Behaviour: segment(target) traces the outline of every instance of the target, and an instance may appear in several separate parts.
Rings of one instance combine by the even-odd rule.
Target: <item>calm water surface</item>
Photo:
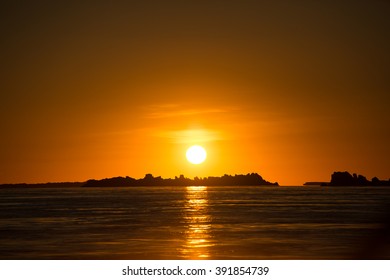
[[[0,189],[0,259],[7,259],[346,259],[371,258],[390,259],[389,241],[390,235],[389,209],[386,205],[390,202],[390,187],[336,187],[332,188],[318,187],[189,187],[182,187],[71,188],[14,188]]]

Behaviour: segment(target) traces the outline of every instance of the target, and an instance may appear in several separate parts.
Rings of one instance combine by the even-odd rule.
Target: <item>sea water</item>
[[[372,259],[390,259],[389,238],[390,221],[389,217],[390,187],[334,187],[216,186],[157,187],[126,187],[92,188],[75,187],[63,188],[0,188],[0,259],[6,259]]]

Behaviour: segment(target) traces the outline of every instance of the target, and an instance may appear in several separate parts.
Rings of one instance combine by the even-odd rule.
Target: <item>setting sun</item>
[[[194,145],[187,149],[186,156],[188,161],[193,164],[199,164],[203,162],[206,158],[207,154],[205,149],[202,147],[198,145]]]

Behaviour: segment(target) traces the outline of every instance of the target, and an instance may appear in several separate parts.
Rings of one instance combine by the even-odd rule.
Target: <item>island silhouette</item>
[[[232,176],[226,174],[220,177],[216,177],[212,176],[200,178],[201,177],[196,177],[193,179],[187,178],[183,175],[173,178],[162,178],[161,176],[155,177],[151,174],[146,174],[144,178],[136,179],[128,176],[124,177],[116,177],[101,179],[102,180],[91,179],[85,182],[60,182],[38,183],[29,184],[25,183],[13,184],[1,184],[0,188],[15,187],[33,187],[37,188],[64,187],[118,187],[141,186],[250,186],[279,186],[278,182],[272,183],[265,180],[257,173],[249,173],[245,175],[240,174]]]
[[[354,173],[351,175],[349,172],[346,171],[342,172],[334,172],[331,176],[331,182],[325,185],[332,186],[390,186],[390,179],[386,181],[384,180],[380,180],[376,177],[373,177],[371,181],[366,178],[365,176]]]
[[[390,179],[386,181],[387,180],[380,180],[376,177],[374,177],[370,180],[368,180],[365,176],[358,174],[355,173],[351,174],[347,171],[338,171],[332,173],[330,182],[307,182],[303,185],[310,185],[333,186],[390,186]]]
[[[136,179],[129,177],[117,177],[98,180],[89,180],[81,186],[86,187],[104,187],[127,186],[241,186],[245,185],[258,186],[264,186],[269,185],[278,186],[277,182],[273,183],[266,181],[258,173],[249,173],[245,175],[228,175],[226,174],[221,177],[206,177],[202,178],[196,177],[193,179],[187,178],[182,175],[178,177],[165,179],[160,176],[155,177],[151,174],[146,174],[144,178],[140,179]]]
[[[30,184],[26,183],[12,184],[0,184],[0,188],[15,187],[34,187],[38,188],[63,187],[118,187],[141,186],[279,186],[278,182],[273,183],[263,179],[258,173],[249,173],[247,174],[225,175],[218,177],[213,176],[205,177],[194,177],[193,179],[187,178],[183,175],[173,178],[162,178],[161,176],[155,177],[151,174],[146,174],[144,178],[136,179],[128,176],[124,177],[117,177],[107,178],[99,180],[93,179],[83,182],[59,182],[37,183]],[[390,180],[379,180],[376,176],[369,180],[364,176],[359,174],[354,173],[352,174],[347,171],[337,171],[332,173],[330,182],[320,182],[322,181],[307,182],[302,185],[307,186],[386,186],[390,186]]]

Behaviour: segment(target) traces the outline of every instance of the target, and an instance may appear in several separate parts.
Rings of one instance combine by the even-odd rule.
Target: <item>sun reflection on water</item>
[[[185,230],[185,243],[181,252],[184,258],[189,259],[207,259],[210,257],[209,248],[211,244],[210,238],[211,220],[208,209],[207,187],[203,186],[186,186],[184,221],[186,229]]]

